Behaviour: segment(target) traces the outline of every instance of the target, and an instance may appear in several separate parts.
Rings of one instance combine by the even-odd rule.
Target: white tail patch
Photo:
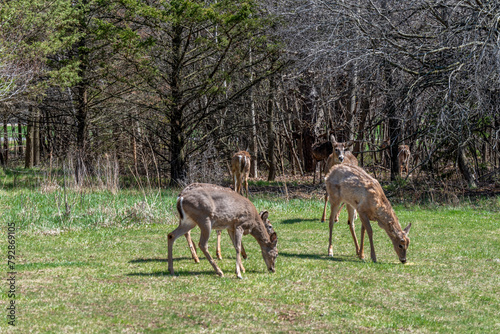
[[[185,219],[186,215],[182,206],[183,198],[184,197],[180,196],[177,199],[177,208],[179,212],[181,220]]]

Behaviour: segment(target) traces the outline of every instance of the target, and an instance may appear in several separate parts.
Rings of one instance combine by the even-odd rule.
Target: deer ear
[[[272,243],[274,247],[277,243],[277,236],[276,232],[273,232],[270,236],[271,243]]]
[[[409,223],[409,224],[404,230],[404,231],[407,236],[411,227],[411,223]]]
[[[337,142],[333,134],[331,134],[330,138],[332,143],[336,143]]]
[[[259,214],[263,222],[266,222],[268,218],[269,214],[268,211],[264,210],[265,211],[261,211],[260,214]]]

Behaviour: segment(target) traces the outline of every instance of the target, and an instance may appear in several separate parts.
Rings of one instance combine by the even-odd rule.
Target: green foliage
[[[76,21],[75,10],[72,1],[64,0],[47,1],[43,0],[21,0],[3,2],[0,14],[0,47],[2,51],[2,61],[17,64],[22,64],[21,70],[39,71],[38,75],[53,79],[43,81],[33,88],[55,84],[63,86],[68,86],[74,83],[77,77],[74,71],[76,65],[72,62],[66,62],[58,68],[47,69],[43,65],[63,50],[67,49],[80,38],[79,34],[71,29]]]

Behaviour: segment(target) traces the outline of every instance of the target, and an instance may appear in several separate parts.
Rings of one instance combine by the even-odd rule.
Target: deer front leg
[[[332,235],[334,223],[338,222],[338,216],[337,214],[339,210],[339,203],[330,203],[331,205],[331,212],[329,220],[329,239],[328,256],[333,256]]]
[[[228,230],[228,232],[230,236],[236,251],[236,270],[235,270],[237,278],[242,278],[241,272],[245,273],[245,268],[244,268],[242,263],[240,254],[241,254],[242,239],[243,233],[243,229],[240,227],[238,227],[234,230]]]
[[[355,212],[356,212],[354,208],[348,204],[347,203],[348,219],[348,223],[353,239],[355,245],[356,253],[359,257],[359,246],[357,238],[355,233],[354,224],[355,216],[356,216]]]
[[[371,258],[373,262],[376,262],[376,257],[373,239],[373,231],[370,223],[368,218],[360,213],[360,218],[362,222],[363,226],[367,233],[369,238],[371,254]],[[362,227],[362,229],[361,249],[363,248],[364,236],[364,232]]]
[[[362,260],[364,260],[364,243],[365,229],[364,224],[362,224],[361,229],[360,249],[358,255],[358,257]]]
[[[173,262],[173,245],[176,239],[180,236],[187,234],[196,224],[188,219],[183,219],[185,220],[181,220],[178,227],[168,235],[168,269],[171,275],[174,275]]]
[[[219,230],[217,230],[217,239],[216,252],[216,256],[218,260],[222,260],[221,251],[221,231]]]
[[[192,257],[195,263],[199,263],[200,262],[198,257],[197,254],[195,245],[192,240],[191,238],[190,231],[188,231],[185,235],[185,237],[186,239],[192,255]]]
[[[211,223],[209,219],[205,222],[206,223],[200,224],[201,234],[200,239],[199,246],[203,253],[214,269],[217,275],[221,277],[225,276],[224,275],[221,269],[219,268],[214,260],[208,251],[208,242],[211,230]]]

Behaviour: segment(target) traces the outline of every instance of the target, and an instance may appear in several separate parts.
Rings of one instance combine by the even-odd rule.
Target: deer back
[[[235,229],[237,226],[243,228],[245,234],[249,233],[255,236],[259,242],[269,243],[271,238],[272,233],[275,233],[270,224],[268,218],[268,214],[266,210],[260,214],[250,200],[228,188],[210,184],[195,183],[186,187],[179,195],[177,203],[177,208],[182,219],[187,216],[198,224],[209,221],[211,225],[211,229]]]
[[[249,174],[251,162],[251,158],[250,154],[246,151],[240,151],[236,153],[232,156],[231,163],[231,169],[232,173],[238,175],[242,175]]]

